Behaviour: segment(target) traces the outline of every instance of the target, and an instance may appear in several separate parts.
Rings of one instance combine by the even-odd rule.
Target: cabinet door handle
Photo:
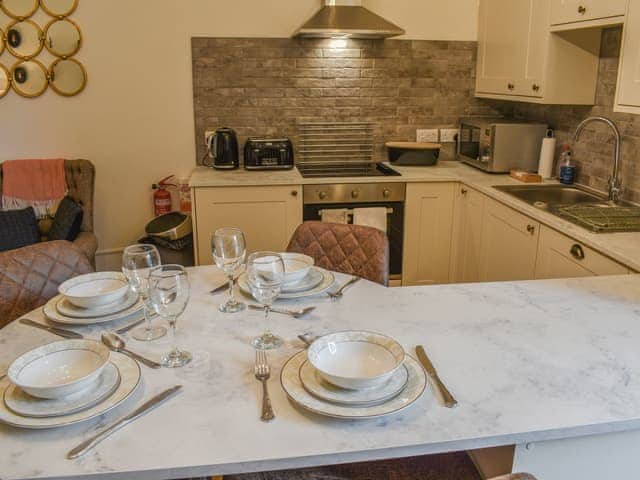
[[[535,232],[535,226],[528,224],[526,228],[527,232],[529,232],[532,236]]]
[[[585,254],[583,249],[580,244],[575,244],[571,247],[570,251],[571,255],[575,258],[579,260],[583,260],[585,258]]]
[[[292,190],[291,192],[291,196],[295,197],[298,196],[298,191],[296,190]]]
[[[537,84],[533,84],[532,86],[532,90],[536,92],[538,92],[540,90],[540,86]]]
[[[468,191],[466,188],[462,188],[461,190],[461,194],[464,195],[465,195],[469,192]]]
[[[586,7],[582,5],[578,6],[578,13],[582,14],[583,16],[586,12]]]
[[[509,90],[513,90],[515,87],[516,86],[512,83],[508,83],[507,87]]]

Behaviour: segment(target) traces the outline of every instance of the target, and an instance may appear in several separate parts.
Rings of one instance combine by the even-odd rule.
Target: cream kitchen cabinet
[[[195,258],[198,265],[212,264],[212,257],[209,246],[212,233],[218,228],[225,226],[235,226],[241,228],[245,235],[248,252],[260,250],[284,251],[294,230],[302,221],[302,186],[259,186],[257,187],[218,187],[196,188],[192,191],[194,202],[194,218]]]
[[[550,17],[551,25],[559,25],[563,24],[587,22],[604,19],[610,19],[618,17],[618,22],[621,22],[625,14],[628,0],[551,0],[551,10]]]
[[[403,265],[403,285],[424,285],[450,282],[450,263],[453,225],[454,193],[457,184],[451,183],[408,183],[406,189]]]
[[[543,225],[541,227],[535,273],[535,279],[564,278],[603,275],[612,275],[629,273],[627,268],[603,255],[552,229]]]
[[[614,111],[630,113],[640,114],[640,0],[629,0],[627,17],[623,35],[622,46]]]
[[[601,33],[596,29],[552,33],[549,23],[550,0],[480,0],[476,92],[476,97],[491,98],[547,104],[594,104],[598,70]]]
[[[498,281],[525,280],[534,278],[540,224],[524,215],[491,199],[487,198],[485,202],[482,231],[479,266],[479,276],[481,281]]]
[[[464,184],[456,188],[454,230],[452,261],[451,265],[453,281],[458,282],[476,282],[480,280],[480,258],[483,222],[485,200],[486,196]]]

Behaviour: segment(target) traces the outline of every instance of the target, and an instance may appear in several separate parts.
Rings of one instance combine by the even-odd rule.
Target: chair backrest
[[[357,225],[327,223],[316,221],[308,221],[300,225],[294,233],[287,248],[288,252],[302,253],[311,256],[319,267],[361,277],[384,285],[388,285],[389,269],[389,243],[385,232],[374,228]]]
[[[93,165],[89,160],[78,159],[64,161],[65,170],[66,182],[69,194],[74,200],[82,205],[84,210],[81,231],[93,232],[93,211],[94,199],[95,169]],[[2,195],[2,166],[0,163],[0,195]]]

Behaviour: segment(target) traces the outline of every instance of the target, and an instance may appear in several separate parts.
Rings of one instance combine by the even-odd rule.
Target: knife
[[[82,339],[84,338],[81,334],[68,330],[56,327],[46,325],[39,323],[27,318],[23,318],[18,321],[22,324],[30,326],[44,330],[64,338],[73,339]]]
[[[182,389],[182,385],[177,385],[168,389],[153,397],[135,410],[119,420],[96,435],[83,442],[68,452],[67,459],[74,459],[83,455],[107,438],[112,434],[155,408],[173,396]]]
[[[222,291],[227,290],[228,290],[229,283],[228,280],[224,282],[226,283],[221,284],[220,286],[216,287],[209,292],[211,294],[215,294]],[[238,275],[233,278],[233,280],[234,286],[237,281],[240,275]]]
[[[431,384],[438,399],[441,404],[448,408],[452,408],[456,406],[458,402],[455,399],[444,384],[439,377],[435,368],[429,358],[424,348],[419,344],[415,349],[418,358],[425,370],[431,380]]]

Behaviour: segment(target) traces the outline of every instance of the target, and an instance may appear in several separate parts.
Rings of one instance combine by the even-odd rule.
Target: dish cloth
[[[322,222],[329,223],[348,224],[348,209],[324,209],[320,211]]]
[[[20,209],[32,206],[36,212],[36,216],[40,218],[46,217],[66,194],[66,183],[64,165],[64,159],[27,159],[23,160],[9,160],[2,163],[3,178],[2,207],[6,209]]]
[[[387,211],[386,207],[372,207],[368,208],[353,208],[353,224],[358,225],[367,226],[379,229],[386,233],[387,231]]]

